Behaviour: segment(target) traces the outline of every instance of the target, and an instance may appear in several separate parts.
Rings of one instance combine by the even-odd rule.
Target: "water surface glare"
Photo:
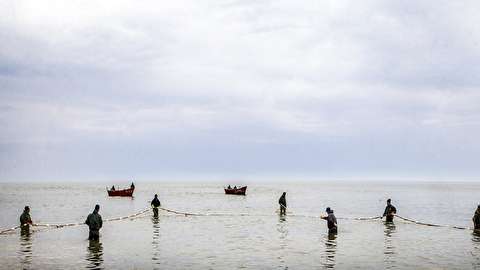
[[[391,224],[378,220],[363,220],[339,219],[339,231],[337,235],[328,235],[325,221],[318,218],[327,206],[333,208],[337,217],[350,218],[376,216],[382,214],[386,198],[391,198],[400,215],[425,222],[472,227],[471,218],[479,202],[480,184],[440,183],[408,183],[403,184],[342,182],[310,184],[250,184],[246,196],[223,195],[222,184],[170,184],[138,183],[134,199],[106,197],[105,184],[0,184],[0,225],[2,229],[16,225],[24,205],[30,205],[32,218],[37,223],[63,223],[84,221],[96,203],[101,205],[100,213],[104,219],[129,215],[144,209],[157,192],[163,207],[184,212],[199,213],[223,213],[218,216],[186,216],[163,212],[156,219],[151,212],[136,219],[106,222],[99,241],[89,241],[87,226],[68,227],[59,229],[36,228],[29,234],[22,234],[18,231],[0,236],[0,269],[238,269],[412,269],[480,269],[480,237],[467,230],[416,225],[398,220]],[[278,198],[283,191],[287,192],[288,211],[286,217],[276,214]]]

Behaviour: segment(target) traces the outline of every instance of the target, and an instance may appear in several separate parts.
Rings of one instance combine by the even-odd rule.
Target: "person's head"
[[[30,212],[30,210],[29,206],[25,206],[24,208],[24,212],[28,212],[26,213]]]
[[[391,203],[391,199],[387,199],[387,205],[390,205]]]
[[[329,207],[326,208],[326,213],[328,214],[332,212],[331,208]]]
[[[283,192],[282,196],[285,196],[286,194],[286,192]]]
[[[153,196],[156,198],[159,196],[156,194]]]
[[[95,211],[98,212],[100,208],[100,205],[96,204],[95,207]]]

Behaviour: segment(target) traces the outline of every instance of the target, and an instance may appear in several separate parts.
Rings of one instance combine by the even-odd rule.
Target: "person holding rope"
[[[24,209],[24,210],[20,217],[20,221],[21,233],[24,234],[26,233],[27,235],[30,231],[29,230],[30,225],[33,225],[30,214],[30,210],[29,206],[25,206]]]
[[[286,192],[283,192],[283,193],[279,199],[280,209],[280,215],[285,215],[286,213],[286,209],[287,205],[285,195],[286,197]]]
[[[388,199],[387,201],[387,205],[384,211],[383,216],[384,217],[386,217],[386,222],[393,222],[393,220],[394,216],[397,212],[396,208],[392,205],[391,204],[391,199]]]
[[[479,232],[480,230],[480,205],[478,205],[477,209],[472,219],[472,220],[474,224],[474,231],[475,231]]]
[[[321,218],[327,221],[328,233],[331,234],[336,234],[338,230],[337,224],[337,220],[334,214],[334,211],[329,207],[326,208],[327,216],[321,216]]]
[[[158,217],[158,207],[162,206],[161,205],[160,201],[159,201],[157,193],[156,195],[155,193],[154,198],[151,202],[151,206],[153,210],[154,216],[154,217]]]
[[[89,240],[99,240],[99,231],[103,224],[102,217],[98,214],[100,207],[97,203],[94,210],[91,214],[89,214],[85,222],[89,227]]]

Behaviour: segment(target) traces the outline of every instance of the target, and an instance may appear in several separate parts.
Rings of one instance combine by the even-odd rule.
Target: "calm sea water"
[[[480,269],[480,237],[469,231],[416,225],[396,220],[393,226],[378,220],[366,221],[339,219],[339,234],[335,237],[328,237],[325,221],[318,218],[327,206],[332,207],[339,218],[376,216],[382,214],[386,198],[391,198],[400,215],[422,221],[472,227],[471,218],[480,200],[480,184],[416,183],[399,184],[346,182],[334,183],[325,182],[313,184],[248,184],[247,196],[223,195],[222,184],[186,184],[136,183],[135,198],[108,198],[103,184],[0,184],[0,228],[16,226],[24,205],[30,205],[32,218],[37,223],[62,223],[83,221],[96,203],[101,205],[100,213],[104,219],[128,215],[146,208],[154,194],[158,192],[163,208],[196,213],[217,213],[230,214],[223,216],[183,216],[161,212],[157,220],[149,214],[137,219],[107,222],[102,230],[100,242],[88,242],[88,227],[81,226],[58,229],[39,229],[28,236],[21,236],[19,231],[0,236],[0,269],[77,269],[81,268],[114,269],[312,269],[326,268],[347,269]],[[278,198],[283,191],[287,191],[288,212],[284,218],[276,214]]]

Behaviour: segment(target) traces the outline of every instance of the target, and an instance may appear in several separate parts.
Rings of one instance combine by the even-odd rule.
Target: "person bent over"
[[[85,222],[85,224],[89,226],[89,240],[98,240],[99,238],[99,231],[103,224],[102,217],[98,214],[100,207],[97,203],[94,210],[91,214],[89,214]]]
[[[329,234],[336,234],[338,230],[337,221],[333,210],[328,207],[326,208],[327,216],[322,216],[321,218],[327,221],[327,225]]]

